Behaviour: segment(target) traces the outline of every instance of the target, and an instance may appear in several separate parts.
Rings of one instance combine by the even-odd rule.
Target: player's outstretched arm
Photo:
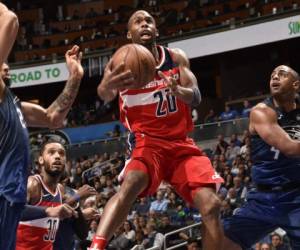
[[[170,78],[166,76],[161,72],[159,72],[160,77],[164,78],[168,82],[172,95],[176,96],[186,103],[193,106],[198,106],[201,101],[201,95],[198,87],[198,83],[196,77],[190,69],[190,64],[188,59],[186,55],[182,50],[178,49],[172,49],[172,52],[174,60],[179,65],[180,73],[180,86],[171,74]]]
[[[77,217],[73,218],[72,223],[72,227],[76,235],[82,240],[86,238],[88,234],[89,228],[87,221],[83,212],[80,207],[78,202],[83,198],[87,197],[97,192],[96,191],[95,189],[87,185],[82,186],[84,187],[79,188],[78,192],[74,195],[70,197],[67,196],[65,192],[65,188],[61,185],[59,183],[59,186],[61,193],[63,197],[63,203],[68,205],[74,208],[77,213]]]
[[[32,176],[31,175],[28,179],[27,190],[27,201],[28,205],[25,205],[25,207],[22,213],[21,217],[21,221],[26,221],[38,219],[48,217],[57,217],[61,219],[68,218],[73,216],[77,217],[77,212],[72,208],[69,205],[65,204],[55,207],[45,207],[35,206],[39,201],[41,197],[41,184],[37,179]]]
[[[74,46],[69,50],[65,53],[66,62],[69,72],[69,78],[62,92],[50,106],[46,109],[38,105],[26,102],[22,102],[22,111],[28,126],[38,127],[42,127],[57,128],[62,126],[63,122],[75,99],[77,95],[84,72],[81,64],[82,54],[79,50],[79,46]]]
[[[97,194],[96,190],[92,187],[86,184],[79,188],[76,194],[70,197],[66,197],[63,202],[69,205],[72,206],[81,200]]]
[[[98,86],[97,91],[98,95],[103,101],[107,102],[111,101],[117,96],[118,92],[118,90],[125,89],[129,87],[133,84],[134,84],[134,78],[132,72],[128,70],[124,71],[125,66],[124,62],[120,62],[120,63],[117,67],[113,69],[111,68],[112,62],[113,61],[109,61],[109,62],[106,66],[103,77],[101,82]]]
[[[25,205],[24,209],[22,212],[20,220],[23,221],[27,221],[39,219],[47,217],[53,217],[58,218],[61,220],[66,219],[64,218],[76,217],[79,215],[78,214],[73,208],[66,204],[64,204],[54,207],[45,207],[39,206]]]
[[[2,65],[7,59],[12,47],[14,44],[18,31],[19,25],[17,16],[11,11],[7,9],[7,8],[4,4],[0,2],[0,45],[1,43],[0,50],[0,65]]]
[[[256,106],[252,110],[250,114],[250,123],[249,127],[251,134],[256,133],[268,144],[279,150],[282,154],[289,156],[300,157],[300,141],[294,140],[278,125],[276,112],[270,108],[266,105],[261,103]]]

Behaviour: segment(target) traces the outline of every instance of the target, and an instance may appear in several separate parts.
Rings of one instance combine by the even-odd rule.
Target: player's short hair
[[[65,147],[61,141],[57,139],[54,138],[56,137],[51,137],[44,142],[42,144],[40,147],[40,153],[38,154],[42,155],[44,152],[47,145],[51,143],[57,143],[62,145],[64,149]]]
[[[288,64],[288,68],[289,67],[291,72],[295,79],[295,80],[300,81],[300,77],[298,72],[290,66]]]
[[[298,72],[295,71],[295,77],[297,81],[300,81],[300,77]]]
[[[127,23],[127,30],[131,29],[130,28],[130,26],[132,22],[132,17],[137,13],[141,12],[145,12],[148,13],[153,19],[155,23],[155,19],[152,15],[152,14],[145,10],[138,10],[133,13],[132,14],[129,19]]]

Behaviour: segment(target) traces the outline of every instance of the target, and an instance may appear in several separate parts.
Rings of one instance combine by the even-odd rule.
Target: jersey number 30
[[[171,89],[163,89],[165,90],[161,90],[154,93],[154,98],[158,98],[159,102],[158,101],[156,112],[156,116],[159,117],[165,116],[169,113],[173,113],[177,112],[177,108],[176,97],[172,95],[169,94],[170,90]]]
[[[48,227],[47,231],[48,230],[47,234],[44,235],[44,241],[52,241],[52,243],[55,239],[56,232],[58,228],[58,220],[56,219],[50,219],[47,221]]]

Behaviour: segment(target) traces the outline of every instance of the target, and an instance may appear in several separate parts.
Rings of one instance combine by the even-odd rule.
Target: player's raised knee
[[[221,202],[217,195],[211,193],[209,194],[205,194],[206,197],[205,202],[201,202],[200,200],[198,207],[200,211],[201,215],[204,221],[206,218],[210,218],[212,216],[218,216],[221,206]],[[198,199],[199,201],[199,198]]]
[[[138,193],[142,191],[147,187],[149,180],[148,175],[145,173],[141,171],[131,171],[129,172],[128,172],[123,183],[120,191],[124,193],[132,192],[135,193],[137,192]]]
[[[206,206],[204,206],[204,208],[203,215],[206,216],[204,215],[209,215],[218,214],[220,210],[221,206],[221,202],[219,198],[215,195],[213,196],[211,196],[207,202]]]

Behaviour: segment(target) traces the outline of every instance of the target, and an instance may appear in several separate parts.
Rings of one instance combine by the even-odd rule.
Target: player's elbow
[[[51,129],[56,129],[60,128],[64,126],[63,121],[64,120],[59,117],[52,116],[54,117],[49,117],[48,128]]]
[[[63,127],[64,126],[63,121],[54,121],[54,123],[53,121],[49,127],[51,129],[58,129]]]
[[[202,99],[201,93],[198,87],[194,87],[193,89],[192,87],[193,94],[191,104],[193,107],[197,107],[201,103]]]
[[[17,32],[17,31],[19,27],[19,23],[17,15],[11,11],[8,11],[4,13],[3,16],[8,23],[9,26],[11,30]]]
[[[299,157],[300,155],[300,142],[296,141],[291,142],[293,143],[287,144],[285,148],[280,151],[285,155],[289,157]]]

